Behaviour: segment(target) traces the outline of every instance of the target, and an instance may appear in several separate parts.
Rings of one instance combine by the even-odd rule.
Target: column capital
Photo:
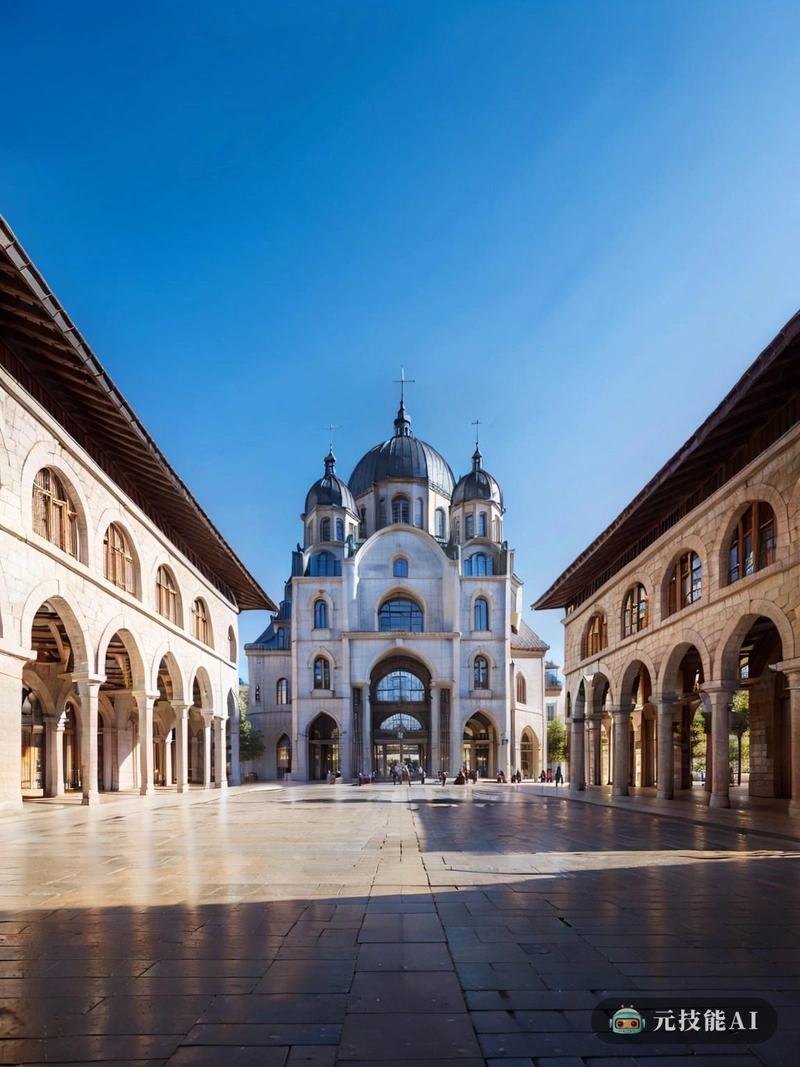
[[[178,717],[187,717],[189,708],[191,705],[184,701],[178,699],[174,699],[169,702]]]
[[[682,704],[682,699],[677,693],[670,691],[657,695],[653,694],[651,698],[652,702],[662,708],[668,706],[672,707],[677,704],[678,705]]]
[[[786,675],[789,681],[789,689],[800,687],[800,658],[794,658],[794,659],[782,661],[775,664],[770,664],[768,669],[781,672]]]
[[[154,702],[160,697],[160,691],[135,690],[131,690],[131,696],[138,701],[144,701],[146,700]]]
[[[732,681],[716,681],[710,680],[702,684],[697,692],[701,695],[716,696],[727,695],[732,698],[734,693],[742,686]]]
[[[97,686],[99,688],[106,680],[106,676],[95,674],[87,670],[72,671],[71,677],[74,682],[79,685]]]

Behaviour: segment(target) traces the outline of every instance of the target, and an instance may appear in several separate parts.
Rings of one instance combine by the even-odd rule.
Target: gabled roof
[[[0,363],[67,431],[118,486],[143,511],[184,556],[192,562],[217,589],[243,609],[276,610],[272,600],[248,572],[153,441],[29,259],[4,219],[0,218]]]
[[[550,648],[530,627],[524,620],[520,620],[519,626],[517,634],[512,634],[511,639],[511,646],[512,650],[530,651],[546,651]]]
[[[614,575],[716,491],[796,424],[800,416],[800,312],[796,313],[701,426],[610,525],[581,554],[533,605],[535,609],[561,608],[582,603]]]

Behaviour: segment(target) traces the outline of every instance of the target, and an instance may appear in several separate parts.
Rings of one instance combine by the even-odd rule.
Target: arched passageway
[[[431,714],[431,701],[430,672],[420,663],[411,657],[393,657],[378,665],[373,672],[370,683],[370,703],[373,717],[372,740],[372,767],[377,776],[384,778],[390,776],[392,768],[405,764],[412,775],[418,774],[420,767],[430,774]]]
[[[465,725],[462,741],[462,765],[469,771],[476,771],[479,777],[494,777],[499,767],[497,748],[498,744],[498,734],[493,724],[484,712],[476,712]]]
[[[338,725],[334,719],[326,713],[321,713],[311,722],[308,733],[308,774],[309,780],[325,780],[331,772],[336,773],[340,771],[340,733]]]

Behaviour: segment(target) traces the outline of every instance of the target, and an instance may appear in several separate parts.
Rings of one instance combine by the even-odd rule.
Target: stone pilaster
[[[729,682],[708,682],[703,684],[703,691],[709,698],[711,709],[712,784],[709,807],[730,807],[730,754],[729,747],[730,725],[730,712],[736,685]]]
[[[159,692],[136,691],[131,693],[136,701],[139,718],[139,752],[140,794],[144,796],[154,794],[153,711],[154,703],[159,697]]]
[[[175,741],[177,745],[176,756],[176,778],[177,792],[182,793],[188,791],[188,713],[189,705],[178,699],[171,702],[176,717],[175,728]]]
[[[674,710],[677,698],[673,693],[664,694],[656,701],[657,707],[657,799],[674,799],[674,748],[673,725]]]
[[[791,794],[788,812],[791,818],[800,819],[800,661],[794,660],[776,664],[778,669],[786,676],[789,690],[789,712],[790,716],[789,729],[790,761],[791,771]]]
[[[45,734],[45,772],[44,795],[48,797],[57,797],[64,794],[64,766],[63,755],[64,731],[63,716],[46,716],[44,720]]]
[[[227,747],[226,742],[225,724],[226,720],[221,716],[215,716],[213,720],[214,740],[214,787],[218,789],[227,789],[228,786],[226,764]]]
[[[568,767],[569,779],[569,789],[575,791],[584,791],[586,786],[585,747],[585,720],[583,714],[572,716],[570,729],[570,741]]]
[[[612,727],[614,735],[613,764],[613,775],[612,796],[629,796],[630,760],[630,719],[633,706],[626,707],[616,707],[612,709]]]
[[[211,749],[212,727],[214,715],[213,711],[203,711],[202,716],[204,724],[202,738],[203,764],[203,788],[208,789],[211,787]]]
[[[80,705],[82,804],[86,806],[93,806],[99,802],[97,749],[99,689],[106,677],[81,672],[72,674],[79,695]]]

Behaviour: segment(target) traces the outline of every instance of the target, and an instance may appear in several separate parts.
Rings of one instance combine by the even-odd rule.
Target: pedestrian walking
[[[392,764],[391,771],[391,777],[393,785],[396,786],[398,779],[398,774],[396,766]]]
[[[408,785],[410,788],[411,780],[407,764],[403,764],[401,771],[401,777],[402,783]]]
[[[548,769],[546,773],[546,782],[549,784],[553,783],[552,782],[552,770]]]
[[[447,776],[445,771],[441,770],[438,777],[441,785],[445,787],[447,780]]]
[[[426,776],[424,768],[421,765],[419,769],[419,773],[420,785],[424,785],[426,780]]]
[[[556,786],[560,786],[563,782],[563,776],[560,764],[558,766],[556,772],[555,778],[555,782]]]

